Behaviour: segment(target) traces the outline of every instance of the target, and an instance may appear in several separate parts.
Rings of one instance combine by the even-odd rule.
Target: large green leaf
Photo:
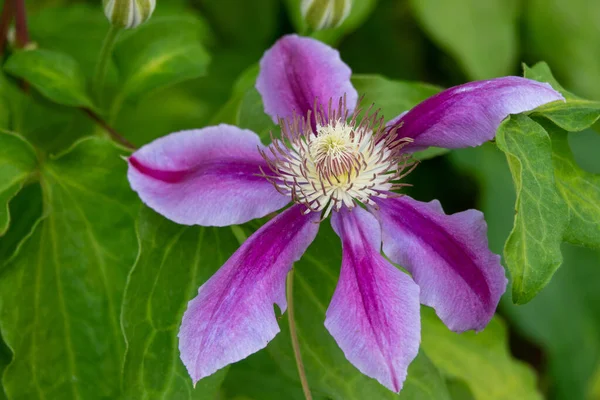
[[[600,175],[587,172],[578,166],[570,149],[566,132],[559,128],[550,125],[546,127],[552,138],[553,158],[556,183],[560,194],[568,207],[569,223],[566,230],[564,239],[574,244],[600,248]]]
[[[280,367],[278,366],[270,355],[268,351],[260,351],[247,358],[231,366],[223,384],[223,399],[244,400],[278,400],[282,399],[291,400],[305,400],[301,386],[298,381],[284,374]],[[312,393],[313,399],[320,400],[325,400],[327,399],[316,393]]]
[[[0,237],[0,271],[18,248],[18,246],[31,230],[43,213],[42,197],[40,183],[36,183],[25,186],[10,202],[9,210],[10,214],[13,218],[10,225],[4,236]]]
[[[440,370],[449,376],[465,380],[476,400],[483,400],[542,399],[536,387],[536,378],[534,372],[524,364],[511,358],[507,342],[506,328],[499,318],[495,317],[481,333],[467,332],[459,335],[450,331],[438,318],[432,310],[424,307],[422,313],[422,348]]]
[[[412,0],[411,5],[417,18],[425,29],[438,44],[452,55],[471,79],[487,79],[508,74],[513,71],[518,51],[518,43],[517,32],[519,4],[518,0],[487,0],[483,2],[476,0],[456,0],[451,2],[442,0]]]
[[[10,221],[9,204],[10,200],[20,191],[26,181],[30,179],[36,170],[37,164],[35,149],[21,137],[15,134],[0,132],[0,236],[5,234],[9,226]]]
[[[17,132],[30,142],[41,153],[49,152],[54,153],[63,151],[72,145],[74,141],[84,136],[92,134],[95,128],[93,121],[80,110],[76,108],[63,106],[53,103],[34,91],[27,93],[21,90],[0,71],[0,98],[5,98],[8,109],[3,110],[9,114],[9,124],[4,127],[10,131]]]
[[[55,7],[44,7],[38,12],[29,14],[28,26],[30,30],[31,39],[41,48],[68,54],[77,61],[86,77],[92,78],[102,44],[109,24],[106,18],[97,5],[92,5],[77,3],[72,3],[67,5]]]
[[[580,131],[589,127],[597,121],[600,117],[600,102],[592,101],[581,98],[565,90],[555,79],[546,63],[540,62],[532,67],[524,66],[524,77],[551,84],[553,88],[562,93],[565,98],[565,102],[558,101],[547,104],[540,107],[535,110],[535,114],[544,116],[562,128],[569,131]]]
[[[162,17],[153,19],[121,37],[114,50],[114,56],[121,80],[116,100],[112,111],[113,117],[123,101],[129,98],[138,99],[155,90],[181,82],[202,76],[206,73],[211,58],[200,42],[205,32],[205,28],[201,20],[193,17]]]
[[[140,252],[136,263],[128,279],[122,314],[122,324],[127,343],[127,349],[123,371],[123,385],[125,398],[134,400],[147,398],[208,399],[214,398],[225,375],[225,369],[200,381],[195,387],[179,357],[177,336],[182,317],[188,303],[197,293],[199,287],[222,265],[238,246],[238,242],[230,229],[179,226],[145,207],[138,217],[137,227]]]
[[[547,284],[562,261],[560,246],[567,223],[567,208],[556,188],[552,160],[552,150],[550,138],[542,127],[525,115],[514,115],[504,122],[499,129],[496,138],[498,147],[505,153],[513,178],[517,195],[515,211],[514,227],[506,243],[504,251],[505,261],[513,278],[513,301],[517,304],[523,304],[529,301]]]
[[[10,351],[0,336],[0,375],[1,377],[5,369],[11,361],[12,356]],[[1,383],[0,381],[0,400],[6,400],[7,398]]]
[[[44,215],[0,274],[0,325],[4,338],[15,357],[4,373],[3,384],[9,398],[96,399],[117,397],[124,344],[119,322],[119,311],[126,277],[137,250],[133,220],[137,202],[125,179],[126,164],[119,158],[124,152],[105,139],[89,138],[78,142],[71,150],[56,158],[48,159],[41,167],[40,175],[44,199]]]
[[[7,72],[30,83],[45,96],[56,103],[68,106],[94,108],[93,103],[87,93],[85,77],[76,61],[68,54],[48,50],[36,49],[16,52],[9,58],[4,67]]]

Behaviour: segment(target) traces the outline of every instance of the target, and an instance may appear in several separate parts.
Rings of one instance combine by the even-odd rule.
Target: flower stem
[[[136,150],[136,146],[131,143],[127,139],[117,132],[105,121],[93,111],[87,108],[82,108],[82,111],[105,130],[114,140],[118,142],[122,145],[132,150]]]
[[[101,102],[102,92],[104,88],[104,83],[111,59],[114,46],[117,38],[121,30],[121,28],[117,26],[111,25],[104,40],[96,66],[93,81],[93,93],[97,96],[99,103]]]
[[[25,48],[29,42],[29,36],[28,32],[26,15],[25,0],[14,0],[15,20],[16,41],[18,48]]]
[[[299,375],[304,394],[306,400],[312,400],[312,398],[305,371],[301,356],[299,340],[298,339],[295,318],[293,295],[293,286],[294,268],[288,274],[286,287],[287,299],[288,319],[292,345]]]
[[[7,36],[14,14],[14,2],[11,0],[6,0],[0,17],[0,55],[2,55],[4,51],[6,44],[8,40]]]

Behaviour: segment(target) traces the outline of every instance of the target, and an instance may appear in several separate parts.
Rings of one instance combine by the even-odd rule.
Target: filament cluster
[[[374,206],[373,197],[390,197],[391,191],[408,185],[399,181],[414,169],[416,162],[407,154],[400,151],[411,139],[396,139],[396,128],[387,129],[379,110],[372,112],[373,106],[369,107],[366,111],[359,107],[351,114],[347,110],[343,97],[334,108],[330,100],[327,108],[315,106],[306,116],[294,115],[290,120],[280,119],[281,138],[274,138],[271,133],[272,144],[261,153],[269,165],[270,171],[262,171],[262,175],[271,182],[280,193],[290,195],[295,203],[304,204],[307,208],[307,212],[323,212],[323,218],[327,217],[332,210],[338,210],[343,206],[353,208],[357,202]]]

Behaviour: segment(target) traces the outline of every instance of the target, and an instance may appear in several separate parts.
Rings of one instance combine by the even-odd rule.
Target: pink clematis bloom
[[[313,39],[289,35],[279,40],[262,58],[256,86],[262,97],[266,113],[282,126],[282,136],[266,148],[255,133],[226,124],[170,134],[143,147],[129,158],[128,180],[145,204],[178,224],[216,226],[240,224],[291,205],[253,234],[199,290],[198,296],[188,303],[179,334],[181,358],[194,382],[265,347],[279,331],[273,304],[286,311],[285,279],[294,262],[299,259],[316,236],[319,224],[330,214],[332,226],[341,239],[343,256],[340,277],[324,323],[352,365],[393,391],[400,391],[410,363],[417,356],[420,339],[420,303],[434,308],[443,322],[453,331],[482,330],[491,319],[507,283],[499,256],[489,251],[486,234],[487,228],[481,211],[472,210],[446,215],[437,201],[426,203],[391,192],[403,186],[401,179],[413,168],[409,153],[430,146],[457,148],[479,145],[493,138],[500,123],[510,114],[528,111],[563,97],[548,85],[519,77],[507,77],[469,83],[445,90],[386,123],[376,112],[359,119],[358,94],[350,82],[351,71],[337,51]],[[410,272],[411,277],[395,267],[380,252]]]

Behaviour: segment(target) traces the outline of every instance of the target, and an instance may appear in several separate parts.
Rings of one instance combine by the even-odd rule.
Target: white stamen
[[[263,171],[263,175],[272,182],[280,193],[290,194],[294,202],[307,205],[307,212],[323,212],[323,218],[327,217],[332,210],[338,210],[343,206],[354,208],[356,201],[366,204],[373,204],[371,197],[387,197],[390,191],[408,185],[396,182],[412,170],[416,163],[411,161],[410,157],[398,151],[411,140],[397,140],[395,130],[387,131],[382,118],[378,118],[378,112],[368,115],[359,122],[356,121],[361,110],[357,109],[349,119],[344,100],[340,100],[338,109],[332,109],[330,100],[327,112],[315,108],[316,134],[311,127],[311,116],[310,112],[305,118],[295,117],[290,121],[280,121],[282,132],[282,139],[274,139],[269,154],[263,153],[272,171],[270,175]]]

